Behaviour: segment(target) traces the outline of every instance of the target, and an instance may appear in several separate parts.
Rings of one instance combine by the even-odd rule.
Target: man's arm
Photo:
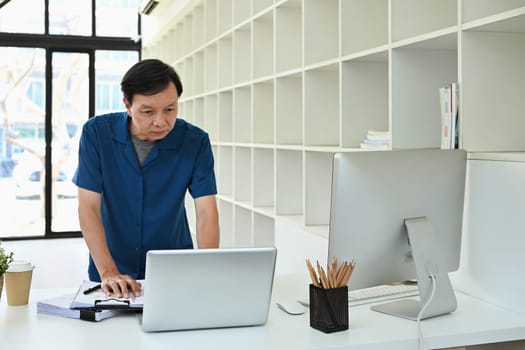
[[[215,194],[196,198],[194,201],[195,205],[196,219],[197,241],[198,248],[218,248],[220,239],[218,217],[218,213]]]
[[[98,193],[78,187],[78,196],[79,208],[78,206],[79,221],[83,236],[100,275],[102,283],[102,289],[108,294],[114,292],[117,297],[128,297],[128,285],[131,289],[135,295],[139,295],[141,289],[139,283],[129,276],[120,274],[107,245],[106,237],[101,218],[101,195]]]

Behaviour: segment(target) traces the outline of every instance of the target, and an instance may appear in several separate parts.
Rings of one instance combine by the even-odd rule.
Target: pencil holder
[[[310,326],[323,332],[328,333],[345,330],[349,329],[348,291],[348,286],[328,289],[317,287],[310,283],[309,290],[310,318]]]

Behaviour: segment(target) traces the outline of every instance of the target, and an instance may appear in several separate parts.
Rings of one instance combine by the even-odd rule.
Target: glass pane
[[[91,0],[80,0],[75,1],[67,0],[49,0],[49,34],[70,35],[81,35],[90,36],[92,33],[91,26],[92,9]]]
[[[0,189],[2,208],[0,212],[0,237],[19,236],[31,236],[44,235],[44,186],[42,173],[44,168],[45,152],[44,128],[45,112],[45,51],[41,49],[5,47],[0,47],[0,120]]]
[[[12,1],[0,9],[0,32],[21,33],[43,34],[45,30],[44,18],[45,10],[45,2],[41,0],[15,0],[17,1]]]
[[[95,75],[96,89],[95,114],[102,114],[117,111],[121,111],[126,110],[122,101],[122,94],[120,88],[120,81],[127,70],[139,60],[139,54],[137,51],[97,51],[95,57]]]
[[[96,5],[96,36],[106,36],[121,37],[138,38],[138,14],[139,0],[97,0]]]
[[[77,189],[71,180],[77,165],[78,144],[82,124],[87,120],[89,113],[88,105],[89,87],[88,69],[89,63],[89,55],[80,53],[53,53],[52,60],[52,66],[53,78],[52,82],[53,100],[52,130],[53,134],[52,145],[52,169],[53,173],[52,204],[52,221],[51,226],[53,232],[80,231],[77,210],[78,206]]]

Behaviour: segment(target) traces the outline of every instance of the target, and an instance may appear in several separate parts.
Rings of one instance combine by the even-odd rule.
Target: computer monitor
[[[336,153],[334,157],[331,196],[328,260],[336,258],[340,261],[355,260],[357,265],[348,286],[352,290],[413,279],[417,279],[420,295],[420,302],[402,300],[385,304],[385,308],[374,306],[374,310],[384,312],[411,319],[432,317],[453,311],[456,307],[456,299],[447,274],[459,268],[466,167],[466,152],[461,150],[415,149],[411,150],[371,151]],[[432,297],[423,314],[419,315],[423,305]]]

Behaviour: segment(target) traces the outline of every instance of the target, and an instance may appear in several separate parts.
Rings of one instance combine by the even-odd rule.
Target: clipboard
[[[123,298],[117,298],[107,295],[100,289],[93,291],[88,294],[84,294],[84,291],[94,287],[100,283],[84,280],[81,284],[72,301],[70,308],[76,310],[106,310],[110,309],[121,310],[127,310],[142,311],[143,307],[143,294],[137,297]],[[144,285],[143,281],[139,281]]]

